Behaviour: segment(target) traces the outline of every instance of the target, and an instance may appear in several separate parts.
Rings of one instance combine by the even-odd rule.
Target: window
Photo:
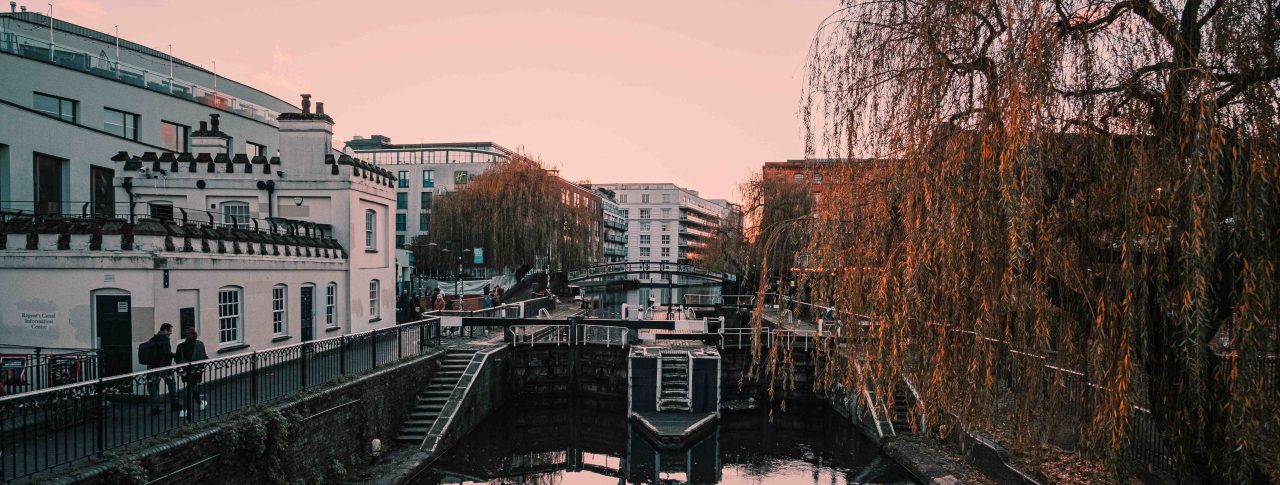
[[[620,211],[623,218],[629,218],[629,209],[624,209]]]
[[[337,284],[331,282],[326,286],[325,307],[325,322],[327,327],[337,327],[336,314],[337,290]]]
[[[408,210],[408,192],[398,192],[396,197],[397,199],[397,210]]]
[[[190,127],[166,121],[161,121],[161,130],[162,146],[172,151],[179,152],[189,152],[189,139]]]
[[[401,235],[397,234],[395,238],[396,242],[396,247],[400,249],[403,249],[405,245],[405,235]]]
[[[429,226],[429,213],[425,212],[419,213],[419,231],[426,231]]]
[[[661,250],[661,256],[664,257],[669,257],[670,255],[670,248],[668,247],[662,247]]]
[[[641,203],[649,203],[650,201],[650,195],[648,194],[642,194],[641,197]]]
[[[626,194],[622,194],[620,195],[619,196],[619,202],[624,204],[628,202],[628,197]]]
[[[138,140],[138,133],[137,129],[138,121],[138,115],[108,108],[104,108],[104,130],[113,135],[134,140]]]
[[[646,232],[650,231],[651,227],[650,223],[648,222],[642,222],[640,225],[640,231],[645,232]]]
[[[663,234],[665,235],[661,235],[661,244],[667,245],[666,244],[671,244],[671,236],[668,234]]]
[[[272,311],[273,331],[275,335],[279,336],[287,334],[287,286],[282,285],[275,285],[272,290]]]
[[[34,97],[33,108],[50,116],[74,123],[77,122],[77,112],[78,102],[70,99],[38,93],[34,93]]]
[[[641,247],[640,250],[640,256],[643,257],[649,257],[651,253],[651,251],[649,247]]]
[[[650,209],[640,209],[639,216],[640,219],[649,219],[650,217]]]
[[[643,234],[639,236],[639,243],[642,244],[650,244],[651,242],[651,236],[646,234]]]
[[[369,290],[370,318],[372,322],[380,319],[380,313],[379,296],[380,284],[379,280],[375,279],[370,281]]]
[[[806,180],[804,174],[800,173],[797,173],[793,175],[793,181],[797,183],[802,183]]]
[[[166,201],[151,201],[147,203],[149,212],[151,218],[164,221],[174,221],[174,210],[172,202]]]
[[[664,222],[660,224],[660,230],[663,232],[668,232],[670,227],[669,224]]]
[[[665,218],[670,218],[671,216],[671,208],[663,208],[661,209],[662,213],[662,217]]]
[[[219,343],[224,345],[237,343],[241,342],[241,312],[242,290],[238,287],[225,287],[219,290],[218,297],[219,331]]]
[[[247,227],[249,223],[249,204],[242,202],[223,202],[221,206],[223,217],[223,224],[227,226],[236,227]]]
[[[408,175],[408,171],[398,171],[398,188],[408,188],[409,186]]]
[[[454,171],[454,184],[459,185],[467,184],[469,180],[469,175],[467,171],[462,170]]]
[[[247,156],[251,158],[258,156],[266,156],[266,146],[264,145],[246,141],[246,145],[245,152]]]
[[[365,241],[366,251],[371,251],[376,252],[376,227],[377,215],[376,211],[370,209],[365,211]]]
[[[425,188],[429,188],[434,186],[434,170],[423,170],[422,175],[422,186]]]
[[[425,211],[431,209],[432,196],[432,192],[422,192],[420,195],[420,206],[421,210]]]
[[[820,173],[814,173],[813,176],[813,180],[815,184],[822,184],[823,182],[823,175]]]
[[[670,194],[664,194],[666,193],[662,194],[662,202],[665,203],[670,203],[671,199],[671,198]]]
[[[406,230],[407,222],[407,214],[396,214],[395,222],[396,226],[396,231],[400,232],[404,232]]]

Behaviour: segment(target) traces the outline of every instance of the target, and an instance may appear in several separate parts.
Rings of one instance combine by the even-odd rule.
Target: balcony
[[[100,54],[94,54],[55,44],[51,52],[49,40],[43,40],[11,32],[0,33],[0,51],[34,60],[57,65],[107,79],[111,79],[138,87],[203,104],[224,111],[266,123],[273,126],[278,126],[276,119],[279,113],[206,87],[184,81],[128,64],[115,61]]]

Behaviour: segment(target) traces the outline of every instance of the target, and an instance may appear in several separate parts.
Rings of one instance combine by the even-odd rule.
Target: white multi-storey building
[[[117,55],[114,37],[55,20],[53,50],[48,41],[48,16],[21,12],[0,15],[0,214],[0,341],[11,346],[100,349],[100,369],[104,376],[138,369],[134,349],[163,323],[195,329],[212,353],[246,352],[391,325],[395,321],[393,211],[396,177],[390,172],[332,149],[332,119],[304,98],[302,110],[248,87],[220,78],[214,88],[208,72],[176,59],[171,62],[152,49],[122,41]]]
[[[299,109],[272,96],[156,50],[34,12],[0,13],[0,137],[0,208],[48,213],[81,214],[109,210],[115,203],[111,182],[118,169],[101,155],[122,152],[189,153],[193,123],[219,113],[228,153],[269,156],[278,154],[280,139],[276,118],[279,113]]]
[[[617,202],[627,223],[627,261],[640,261],[696,263],[699,253],[720,223],[721,219],[729,217],[735,208],[729,202],[722,200],[710,200],[701,198],[696,191],[679,187],[670,183],[617,183],[595,185],[615,193]]]

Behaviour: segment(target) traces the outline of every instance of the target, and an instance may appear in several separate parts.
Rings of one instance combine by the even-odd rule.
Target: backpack
[[[157,343],[150,339],[139,344],[137,350],[139,363],[143,365],[156,365],[159,360],[159,356],[160,350]]]

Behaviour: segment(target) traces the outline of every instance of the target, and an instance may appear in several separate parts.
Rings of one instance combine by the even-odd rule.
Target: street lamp
[[[457,251],[452,251],[446,248],[441,251],[443,252],[452,253],[456,252],[457,256],[458,268],[455,277],[455,299],[458,305],[458,309],[462,310],[461,287],[461,282],[463,267],[463,253],[468,253],[473,251],[470,249],[460,249]]]

